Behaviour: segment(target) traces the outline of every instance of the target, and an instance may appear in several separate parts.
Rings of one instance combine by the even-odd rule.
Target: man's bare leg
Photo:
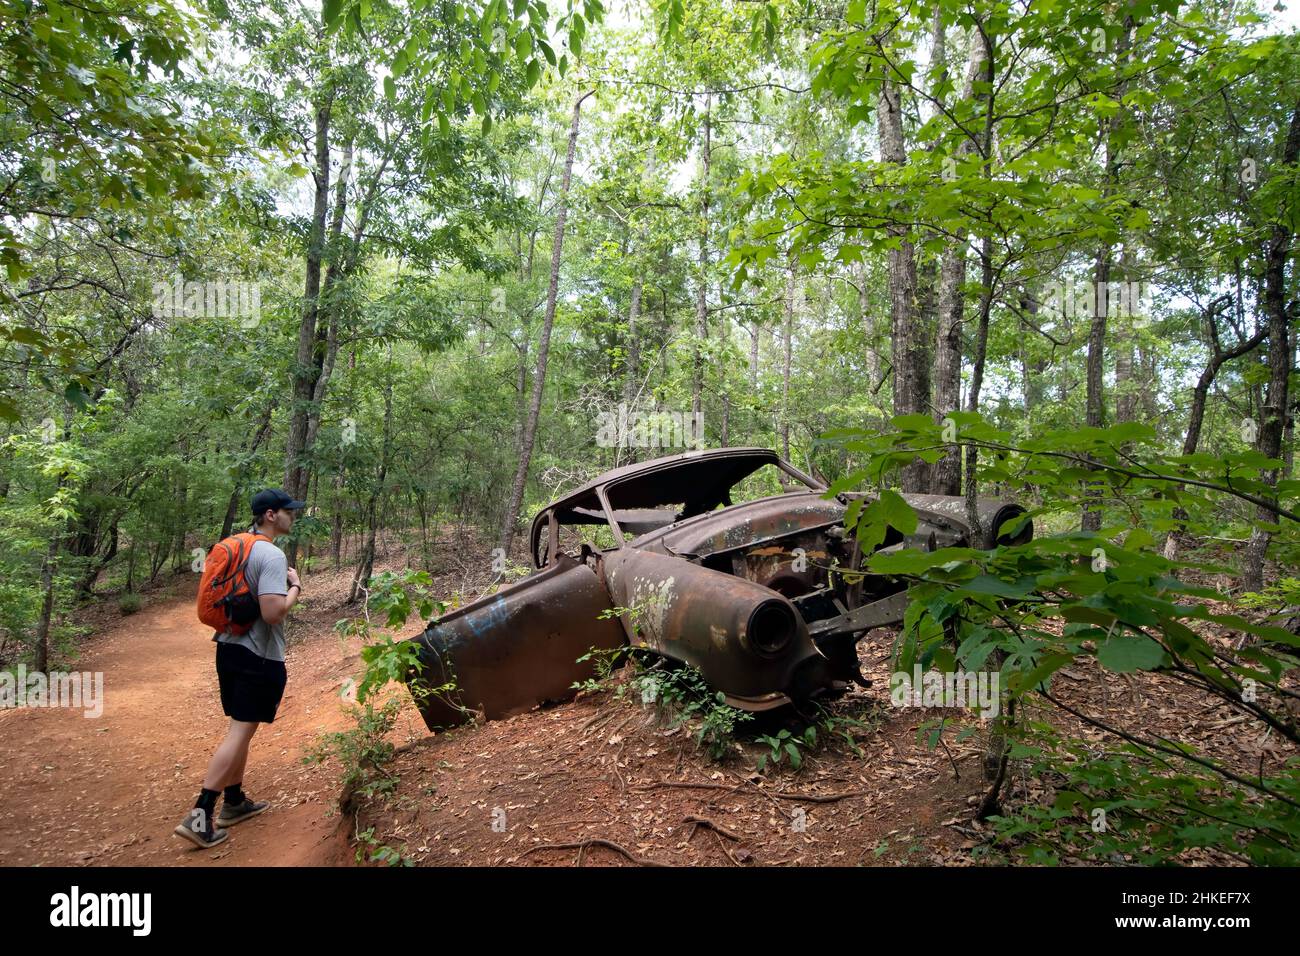
[[[204,789],[220,791],[230,784],[241,782],[247,759],[249,746],[259,723],[239,721],[232,719],[226,736],[211,759],[203,783]]]
[[[225,786],[229,786],[238,783],[242,783],[251,743],[251,738],[252,734],[250,731],[249,740],[240,752],[238,764],[234,769]],[[259,724],[253,724],[254,732]]]
[[[195,807],[173,832],[201,847],[214,846],[226,839],[226,830],[216,827],[216,802],[222,790],[229,785],[241,782],[251,740],[258,726],[257,722],[240,721],[232,719],[225,737],[210,760],[203,782],[203,790]],[[240,818],[244,819],[256,813],[246,813]],[[257,813],[267,806],[263,804]]]

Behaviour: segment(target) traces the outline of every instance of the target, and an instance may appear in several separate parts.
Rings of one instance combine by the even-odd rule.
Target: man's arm
[[[301,586],[296,582],[289,585],[287,594],[259,594],[259,603],[262,617],[267,623],[272,625],[280,623],[287,616],[289,611],[297,602],[301,592]]]
[[[301,587],[296,571],[287,567],[287,560],[283,552],[273,547],[273,552],[265,550],[266,564],[260,568],[257,575],[259,604],[262,618],[270,625],[276,625],[283,621],[292,607],[296,604],[301,592]]]

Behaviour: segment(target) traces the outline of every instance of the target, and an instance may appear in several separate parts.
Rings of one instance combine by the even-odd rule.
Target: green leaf
[[[79,382],[71,381],[66,386],[64,395],[65,399],[81,410],[87,410],[89,403],[89,396]]]
[[[1116,635],[1107,640],[1098,650],[1096,655],[1100,663],[1109,670],[1122,673],[1153,669],[1159,666],[1165,657],[1165,651],[1160,645],[1145,636],[1131,635]]]
[[[1046,681],[1054,672],[1072,661],[1074,656],[1067,654],[1049,654],[1032,670],[1027,673],[1013,673],[1009,681],[1013,695],[1022,696],[1028,692],[1036,689]]]

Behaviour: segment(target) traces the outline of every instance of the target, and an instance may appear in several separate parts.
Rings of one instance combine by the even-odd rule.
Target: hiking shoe
[[[266,801],[254,801],[246,797],[243,801],[235,805],[224,804],[217,818],[217,825],[222,827],[236,824],[259,814],[269,808],[270,804]]]
[[[214,827],[212,820],[202,809],[196,807],[191,810],[179,825],[175,827],[173,834],[188,840],[201,848],[210,848],[226,840],[229,834],[227,830]]]

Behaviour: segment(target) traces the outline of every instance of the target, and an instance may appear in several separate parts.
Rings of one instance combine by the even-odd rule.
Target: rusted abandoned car
[[[631,643],[693,666],[736,707],[757,712],[861,682],[855,645],[870,629],[901,622],[907,605],[902,581],[877,575],[843,574],[863,566],[859,541],[844,528],[845,511],[854,494],[826,497],[827,486],[764,448],[720,448],[670,456],[611,470],[544,507],[532,522],[528,548],[536,570],[526,578],[430,622],[417,640],[423,679],[432,685],[454,682],[454,692],[421,700],[421,714],[431,730],[461,724],[477,713],[490,720],[573,696],[572,685],[593,675],[592,661],[577,661],[592,648],[611,649]],[[978,503],[984,540],[971,543],[964,498],[905,494],[919,516],[917,531],[906,538],[892,529],[881,548],[993,547],[998,529],[1025,509],[988,498]],[[995,543],[1020,543],[1033,535],[1029,521]]]

